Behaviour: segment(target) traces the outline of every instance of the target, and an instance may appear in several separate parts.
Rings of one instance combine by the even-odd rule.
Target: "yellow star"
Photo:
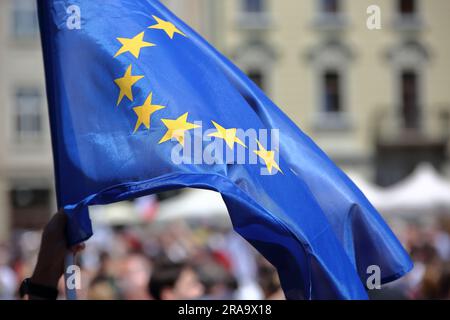
[[[185,132],[193,129],[201,127],[192,123],[187,122],[188,113],[185,113],[176,120],[166,119],[161,120],[168,129],[166,133],[159,142],[159,144],[170,140],[174,137],[184,147],[184,142]]]
[[[117,39],[122,45],[122,46],[117,52],[114,57],[116,57],[126,52],[130,52],[134,57],[139,58],[141,48],[155,46],[155,44],[143,41],[144,36],[144,32],[139,33],[139,34],[132,38],[117,38]]]
[[[172,39],[174,38],[174,34],[177,33],[181,35],[186,37],[186,35],[175,26],[175,25],[168,21],[163,20],[153,15],[153,17],[157,22],[158,23],[147,28],[164,30],[168,36]]]
[[[145,77],[143,76],[133,76],[132,73],[132,66],[130,65],[126,71],[124,76],[113,81],[119,86],[120,90],[120,94],[117,102],[117,106],[119,105],[125,95],[130,101],[134,101],[133,100],[132,86],[137,82],[143,78]]]
[[[275,168],[280,172],[283,173],[282,171],[274,159],[275,153],[274,151],[267,151],[259,141],[257,141],[259,149],[257,152],[255,149],[254,153],[258,155],[259,157],[263,159],[266,164],[268,170],[270,174],[272,173],[272,169]]]
[[[210,137],[215,137],[219,138],[224,139],[229,148],[233,150],[234,148],[234,144],[236,143],[241,145],[246,148],[245,144],[238,138],[236,136],[237,129],[236,128],[226,129],[218,124],[216,122],[212,121],[213,125],[216,127],[217,131],[208,135]]]
[[[151,115],[157,111],[165,108],[165,106],[157,105],[153,105],[152,102],[152,93],[150,93],[145,102],[142,106],[140,106],[133,108],[134,111],[138,117],[135,128],[134,132],[136,132],[142,124],[148,129],[150,129],[150,125]]]

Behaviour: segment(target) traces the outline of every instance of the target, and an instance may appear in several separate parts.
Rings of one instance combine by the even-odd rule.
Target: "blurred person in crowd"
[[[284,294],[282,290],[278,275],[274,267],[268,263],[261,262],[260,267],[258,272],[259,276],[259,283],[264,295],[263,300],[285,300]]]
[[[241,237],[233,231],[228,230],[222,244],[223,248],[222,248],[228,255],[230,262],[230,267],[238,283],[238,289],[236,293],[236,300],[260,300],[264,298],[260,285],[258,282],[258,261],[257,257],[261,257],[253,247],[252,247]]]
[[[449,260],[446,251],[448,250],[447,246],[448,236],[444,221],[433,227],[427,227],[422,225],[417,222],[410,223],[406,231],[406,238],[411,257],[414,262],[414,268],[407,276],[389,285],[383,286],[382,290],[370,292],[371,298],[384,299],[402,299],[402,297],[413,299],[448,299],[448,290]]]
[[[203,285],[205,290],[204,295],[201,299],[208,300],[235,300],[235,292],[237,289],[237,281],[229,271],[221,264],[216,262],[211,259],[209,262],[199,267],[199,276],[200,280]]]
[[[191,257],[196,252],[196,248],[193,234],[185,224],[180,221],[176,221],[171,224],[166,226],[164,232],[160,233],[160,242],[161,246],[164,256],[166,256],[172,261],[183,261]]]
[[[8,248],[4,245],[0,245],[0,300],[11,300],[15,298],[15,296],[17,285],[17,279],[16,274],[10,265],[10,256]]]
[[[116,287],[114,287],[108,279],[102,278],[96,278],[90,283],[87,298],[89,300],[117,300],[121,298],[118,293]]]
[[[99,268],[96,274],[93,276],[88,290],[87,297],[90,300],[113,300],[121,298],[120,292],[117,283],[115,273],[114,273],[112,264],[113,262],[111,258],[109,253],[105,252],[101,252],[99,259]]]
[[[450,300],[450,262],[447,261],[440,279],[440,299],[449,300]]]
[[[448,273],[448,262],[446,263],[442,260],[437,251],[433,246],[427,243],[415,249],[412,253],[413,256],[425,266],[424,273],[417,291],[413,292],[414,298],[425,299],[443,299],[447,294],[444,287],[445,285],[444,281],[447,273]]]
[[[436,226],[433,239],[433,244],[441,258],[446,261],[450,261],[450,214],[439,216]]]
[[[148,300],[150,297],[148,291],[148,286],[150,274],[150,264],[147,258],[142,254],[138,252],[134,252],[127,255],[122,261],[121,272],[118,277],[120,289],[122,294],[122,297],[127,300]]]
[[[152,298],[156,300],[191,300],[200,298],[204,292],[204,288],[200,281],[196,271],[188,262],[180,262],[174,263],[167,259],[163,258],[154,264],[148,287],[149,292]]]

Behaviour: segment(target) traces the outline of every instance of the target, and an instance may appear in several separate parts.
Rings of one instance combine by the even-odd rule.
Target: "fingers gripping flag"
[[[74,244],[86,240],[93,234],[87,208],[91,205],[111,203],[171,189],[187,187],[210,189],[221,193],[230,215],[235,230],[254,246],[277,268],[287,299],[367,299],[365,286],[368,266],[380,266],[382,283],[396,279],[412,268],[410,259],[387,225],[361,192],[329,158],[235,66],[156,0],[47,0],[38,2],[45,64],[58,200],[69,218],[69,243]],[[195,158],[198,152],[187,153],[195,143],[200,145],[201,155],[212,146],[217,152],[211,155],[214,161],[174,161],[174,150],[183,154],[182,160]],[[234,161],[239,153],[258,161],[236,162],[222,159],[230,153]],[[246,132],[271,132],[265,139]]]

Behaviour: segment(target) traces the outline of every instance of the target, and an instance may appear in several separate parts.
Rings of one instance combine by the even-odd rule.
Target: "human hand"
[[[84,244],[80,244],[68,249],[66,238],[66,231],[67,215],[61,210],[54,215],[44,229],[41,242],[37,263],[31,279],[30,279],[32,283],[43,285],[49,287],[56,288],[59,280],[64,273],[64,263],[66,254],[71,251],[74,254],[84,249]]]

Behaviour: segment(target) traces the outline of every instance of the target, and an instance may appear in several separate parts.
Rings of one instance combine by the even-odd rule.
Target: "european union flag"
[[[342,171],[252,82],[237,68],[159,2],[155,0],[38,0],[44,54],[58,198],[69,218],[69,242],[73,244],[87,240],[92,234],[87,206],[111,203],[167,190],[186,187],[210,189],[221,193],[236,231],[254,246],[277,268],[287,299],[366,299],[367,270],[371,266],[379,267],[382,283],[397,279],[411,269],[412,263],[399,242],[372,205]]]

